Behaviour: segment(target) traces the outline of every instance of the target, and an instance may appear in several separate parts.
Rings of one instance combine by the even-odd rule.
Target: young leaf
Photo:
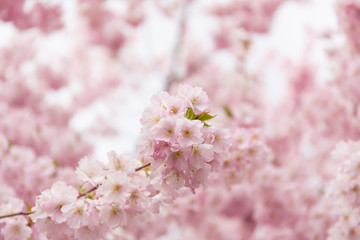
[[[26,203],[27,209],[28,210],[26,211],[31,212],[32,208],[32,206],[27,204]]]
[[[191,120],[197,119],[196,118],[197,116],[194,112],[192,108],[188,108],[185,114],[185,117]]]
[[[81,194],[86,192],[86,189],[83,188],[83,185],[85,184],[81,184],[78,189],[78,192]]]
[[[232,118],[233,116],[232,112],[228,106],[224,106],[224,110],[226,113],[228,117]]]
[[[87,194],[86,198],[87,197],[89,199],[94,200],[94,196],[90,194]]]
[[[212,116],[205,112],[201,113],[197,118],[198,119],[201,121],[206,121],[211,119],[215,117],[216,117],[216,115]]]

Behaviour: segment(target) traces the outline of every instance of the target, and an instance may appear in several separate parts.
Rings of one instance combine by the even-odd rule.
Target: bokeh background
[[[105,20],[109,26],[108,33],[119,31],[124,35],[124,45],[115,51],[117,55],[108,61],[108,53],[104,53],[109,46],[95,46],[84,36],[97,29],[86,29],[84,10],[79,10],[80,1],[62,0],[43,1],[27,0],[21,5],[25,11],[33,11],[34,5],[40,3],[47,7],[60,6],[63,12],[61,19],[65,27],[57,31],[43,32],[35,27],[18,27],[15,22],[4,21],[0,22],[0,51],[10,50],[21,58],[28,41],[28,50],[32,49],[37,52],[20,69],[27,78],[20,80],[26,86],[31,80],[35,86],[37,81],[42,81],[34,72],[43,65],[57,72],[66,72],[68,67],[64,63],[68,59],[79,57],[88,59],[88,63],[78,64],[77,68],[85,68],[84,81],[100,83],[107,68],[119,68],[110,76],[122,83],[113,88],[110,95],[105,95],[84,106],[71,119],[70,126],[84,134],[95,143],[95,155],[102,159],[110,149],[114,149],[120,152],[134,151],[140,132],[140,119],[142,111],[148,105],[152,95],[165,89],[172,54],[179,40],[180,22],[185,14],[187,36],[191,36],[192,42],[185,47],[200,45],[204,50],[213,48],[213,35],[219,28],[219,21],[208,13],[210,9],[230,1],[206,0],[199,0],[191,2],[184,12],[176,12],[172,13],[162,12],[158,6],[184,8],[175,1],[143,1],[138,8],[129,11],[129,4],[133,1],[109,0],[104,2],[104,9],[119,16]],[[290,64],[295,65],[305,59],[319,66],[319,72],[324,80],[329,79],[329,72],[326,49],[336,44],[318,36],[339,29],[335,11],[335,4],[333,0],[309,0],[307,1],[284,1],[277,9],[266,33],[252,33],[252,41],[247,60],[244,65],[248,72],[260,74],[266,86],[264,93],[269,104],[278,104],[285,96],[285,86],[288,76],[284,69]],[[70,106],[74,100],[74,96],[83,89],[81,84],[71,83],[67,88],[47,94],[47,103],[54,105]],[[225,54],[219,54],[212,59],[224,69],[231,69],[237,63]],[[136,28],[131,29],[123,23],[125,17],[135,17],[144,18]],[[6,12],[17,5],[16,1],[0,1],[1,14],[6,17]],[[9,60],[4,55],[2,64],[5,70]],[[106,138],[95,131],[108,131]],[[32,18],[42,18],[36,13],[32,13]],[[75,73],[69,78],[80,78]],[[13,77],[8,73],[7,78]],[[50,12],[48,18],[53,17]]]

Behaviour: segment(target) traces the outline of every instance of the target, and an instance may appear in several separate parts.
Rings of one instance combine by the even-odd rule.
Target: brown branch
[[[0,216],[0,219],[9,218],[9,217],[22,216],[20,215],[24,216],[27,216],[32,214],[36,212],[34,211],[30,212],[22,212],[11,214]],[[78,199],[82,197],[87,195],[87,194],[92,192],[96,190],[99,186],[98,184],[97,186],[96,186],[84,193],[78,195],[77,199]]]
[[[0,216],[0,220],[1,219],[12,217],[23,215],[24,216],[30,215],[36,212],[20,212],[18,213],[11,214]]]
[[[148,163],[144,165],[135,169],[135,172],[139,171],[145,168],[150,166],[151,164],[152,163]]]
[[[0,216],[0,219],[9,218],[9,217],[22,216],[27,216],[32,214],[36,212],[34,211],[30,212],[22,212],[11,214]],[[101,185],[98,185],[85,192],[78,195],[77,199],[78,199],[85,196],[90,193],[96,190]],[[145,168],[150,166],[152,164],[150,163],[149,163],[135,169],[135,171],[139,171]]]
[[[96,190],[99,186],[100,185],[98,185],[94,187],[84,193],[79,194],[77,198],[78,199],[82,197],[87,195],[87,194],[92,192]]]

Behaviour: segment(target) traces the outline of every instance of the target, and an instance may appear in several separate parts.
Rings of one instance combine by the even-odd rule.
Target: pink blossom
[[[36,213],[32,215],[33,222],[39,219],[45,218],[48,216],[52,218],[55,222],[60,223],[64,222],[67,218],[63,214],[62,207],[73,202],[77,199],[78,193],[73,187],[68,186],[63,182],[55,182],[51,188],[42,192],[40,196],[37,197],[36,201],[36,205],[34,209]]]
[[[133,190],[127,200],[126,205],[126,211],[131,214],[130,215],[135,213],[139,214],[140,213],[144,213],[149,207],[151,200],[147,195],[145,192],[137,190]]]
[[[142,164],[137,161],[137,157],[132,154],[121,154],[123,155],[118,154],[114,151],[112,151],[108,153],[109,164],[108,162],[107,167],[106,171],[107,170],[114,171],[114,172],[118,171],[129,174],[132,174],[136,168],[140,167],[141,165]]]
[[[174,96],[172,95],[163,103],[167,113],[171,115],[180,115],[184,113],[182,112],[185,112],[187,106],[186,104],[186,100],[183,98],[179,96]]]
[[[164,182],[168,187],[172,189],[176,189],[176,190],[184,186],[185,184],[186,183],[184,174],[181,174],[183,173],[176,171],[172,171],[165,179],[164,177]]]
[[[210,161],[214,159],[214,153],[213,146],[210,144],[202,144],[198,145],[194,145],[193,147],[193,151],[191,159],[191,165],[196,169],[197,169],[201,168],[204,164],[205,163]]]
[[[160,108],[162,107],[154,108],[152,108],[150,107],[145,109],[140,121],[142,125],[148,128],[151,128],[157,124],[161,119],[164,113],[164,109]]]
[[[27,225],[28,223],[26,219],[22,217],[17,217],[8,222],[7,220],[6,226],[1,229],[1,233],[4,237],[5,240],[23,240],[31,237],[32,229],[28,226]]]
[[[183,148],[179,150],[175,149],[168,149],[167,156],[166,161],[165,159],[164,167],[168,168],[172,168],[182,171],[188,168],[189,162],[191,155],[191,147],[186,147],[188,148]]]
[[[114,172],[114,173],[107,174],[105,179],[100,187],[98,191],[107,201],[118,201],[120,202],[125,201],[125,197],[127,197],[130,193],[129,194],[130,188],[130,182],[128,178],[128,176],[121,172]]]
[[[194,168],[190,170],[192,175],[190,187],[191,185],[193,190],[194,189],[200,186],[200,184],[206,185],[208,181],[208,177],[211,171],[211,166],[207,164],[205,165],[203,165],[200,169],[198,168]]]
[[[23,200],[16,198],[9,198],[8,202],[5,204],[0,204],[0,214],[3,215],[13,214],[22,211],[25,205]]]
[[[176,130],[177,141],[181,147],[186,147],[202,143],[204,141],[201,130],[203,126],[203,124],[198,120],[193,120],[193,121],[186,119],[182,119],[177,123]]]
[[[87,226],[85,226],[76,230],[75,235],[79,240],[95,240],[99,239],[101,232],[100,233],[99,229],[92,229]]]
[[[337,10],[339,17],[340,24],[349,39],[355,50],[360,51],[360,49],[359,44],[360,44],[359,40],[360,28],[359,29],[360,17],[359,11],[360,9],[360,5],[358,1],[350,0],[341,0],[337,1]]]
[[[207,95],[200,87],[196,87],[194,88],[188,85],[180,85],[178,89],[178,95],[185,98],[189,103],[189,107],[193,107],[195,114],[199,114],[203,112],[208,112],[209,108],[209,99]]]
[[[70,237],[72,232],[69,226],[64,222],[59,224],[53,221],[52,221],[50,217],[40,219],[36,220],[36,230],[39,231],[40,235],[41,238],[39,239],[50,238],[56,240],[62,240]]]
[[[76,173],[79,179],[85,182],[88,182],[94,185],[98,184],[102,181],[103,177],[103,167],[102,163],[91,158],[85,157],[80,160],[79,165],[76,170]]]
[[[99,219],[101,223],[105,224],[109,227],[113,229],[126,224],[126,215],[125,215],[123,207],[118,203],[112,203],[107,205],[99,206],[98,208],[100,212],[99,213]]]
[[[81,199],[63,206],[61,209],[65,218],[67,219],[66,221],[69,226],[76,229],[80,227],[88,224],[89,219],[88,206],[84,200],[82,199]]]
[[[168,142],[172,145],[172,144],[176,144],[176,136],[175,129],[177,125],[177,118],[175,117],[168,117],[170,118],[161,119],[154,129],[153,130],[153,137],[157,139],[158,140],[160,140]]]
[[[4,138],[6,137],[0,134],[0,154],[1,156],[8,147],[8,142],[6,138]]]
[[[214,151],[216,152],[220,152],[225,151],[229,148],[230,145],[229,140],[229,132],[226,130],[222,129],[218,128],[220,129],[216,129],[213,135],[213,138],[212,143],[214,147]]]

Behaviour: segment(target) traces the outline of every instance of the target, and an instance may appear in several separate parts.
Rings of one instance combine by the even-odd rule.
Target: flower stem
[[[23,215],[21,216],[27,216],[32,214],[36,212],[34,211],[30,211],[32,212],[22,212],[16,213],[0,216],[0,220],[1,219],[12,217]],[[100,186],[98,185],[83,193],[79,194],[77,198],[78,199],[85,196],[90,193],[96,190],[96,189]],[[151,164],[152,163],[148,163],[144,165],[135,169],[136,172],[141,170],[145,168],[150,166]]]
[[[11,214],[0,216],[0,219],[9,218],[9,217],[13,217],[21,215],[25,216],[30,215],[36,212],[31,211],[33,212],[22,212]]]
[[[151,164],[152,163],[148,163],[144,165],[135,169],[135,172],[139,171],[145,168],[150,166]]]
[[[78,195],[77,199],[81,198],[81,197],[85,196],[89,193],[90,193],[96,190],[99,186],[98,184],[97,186],[96,186],[85,192]]]

